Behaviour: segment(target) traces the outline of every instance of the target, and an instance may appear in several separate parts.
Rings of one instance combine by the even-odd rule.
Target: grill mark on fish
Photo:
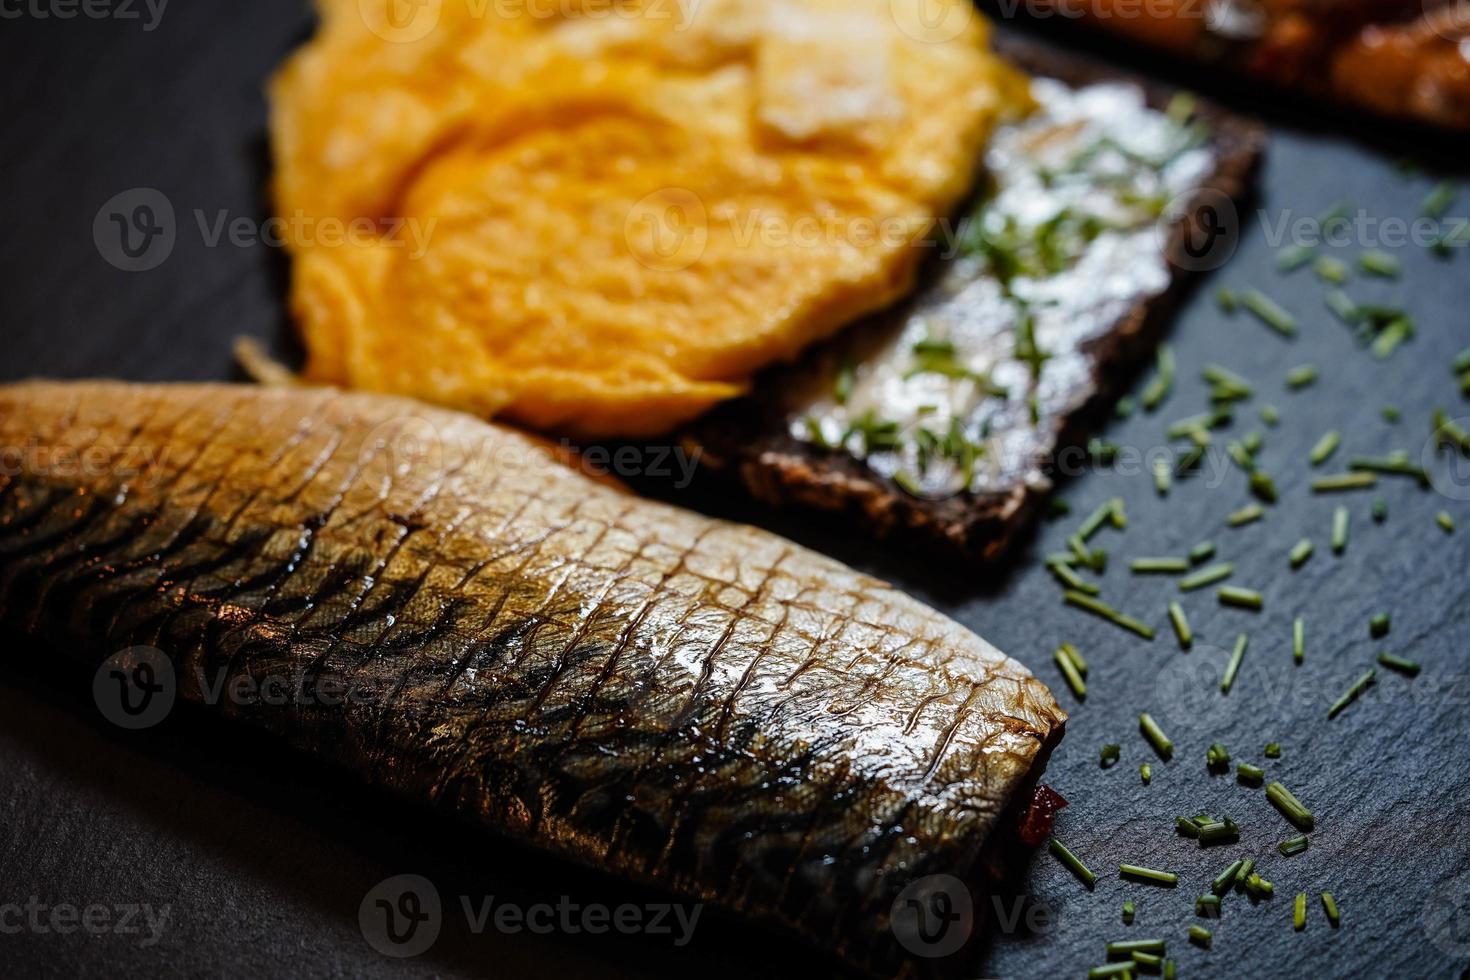
[[[878,583],[770,536],[640,501],[556,465],[536,444],[469,419],[385,398],[209,386],[29,385],[0,387],[0,446],[33,437],[52,448],[123,436],[159,453],[159,471],[130,486],[113,470],[67,474],[23,467],[0,494],[0,624],[95,664],[122,647],[151,643],[173,659],[181,698],[270,730],[374,783],[454,812],[546,850],[789,930],[869,973],[887,975],[913,968],[887,928],[891,901],[906,884],[929,873],[954,873],[984,887],[985,856],[1002,836],[998,819],[1058,737],[1064,716],[1039,682],[977,638]],[[379,426],[408,419],[432,426],[443,457],[432,472],[398,471],[392,448],[370,443]],[[261,683],[277,675],[299,681],[285,705],[210,700],[241,677]],[[337,705],[322,696],[330,684],[362,695]]]

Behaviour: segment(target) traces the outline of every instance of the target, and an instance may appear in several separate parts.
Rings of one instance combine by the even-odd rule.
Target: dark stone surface
[[[1444,261],[1415,246],[1393,249],[1407,270],[1400,282],[1355,282],[1354,295],[1407,305],[1420,333],[1386,364],[1373,361],[1326,311],[1311,271],[1278,276],[1267,231],[1282,216],[1315,216],[1341,197],[1382,218],[1412,219],[1434,179],[1400,173],[1392,158],[1430,145],[1422,135],[1344,121],[1363,141],[1322,134],[1314,112],[1239,90],[1215,89],[1240,108],[1267,112],[1275,125],[1258,214],[1247,214],[1240,254],[1186,305],[1173,336],[1182,378],[1163,410],[1111,426],[1106,436],[1133,452],[1161,447],[1165,422],[1205,406],[1199,366],[1216,361],[1252,379],[1259,396],[1237,413],[1234,437],[1258,427],[1283,499],[1259,525],[1229,530],[1224,516],[1248,500],[1244,477],[1219,458],[1160,500],[1145,466],[1085,473],[1062,488],[1074,515],[1044,526],[998,583],[889,554],[785,518],[700,496],[684,503],[763,522],[892,578],[955,615],[1050,681],[1074,716],[1046,779],[1072,801],[1057,831],[1101,876],[1091,895],[1044,853],[1027,870],[1025,892],[1053,921],[997,937],[973,976],[1083,975],[1113,937],[1166,936],[1185,976],[1463,976],[1470,961],[1470,789],[1465,638],[1470,632],[1470,479],[1439,461],[1437,490],[1385,479],[1378,492],[1330,498],[1309,495],[1306,452],[1328,427],[1345,432],[1331,472],[1353,455],[1423,449],[1436,405],[1470,417],[1446,365],[1470,340],[1470,249]],[[653,901],[620,885],[451,827],[251,738],[184,715],[135,736],[111,730],[89,702],[89,682],[12,640],[0,705],[0,902],[170,905],[169,922],[156,946],[137,936],[0,932],[0,972],[16,976],[272,975],[750,975],[828,969],[766,938],[707,918],[687,948],[660,937],[470,934],[456,895],[528,903]],[[154,31],[143,20],[21,17],[0,27],[8,106],[0,120],[6,222],[0,225],[0,375],[228,378],[232,338],[248,333],[293,357],[282,304],[286,264],[272,247],[208,246],[197,221],[265,215],[264,77],[310,28],[310,14],[295,0],[170,5]],[[1041,562],[1096,504],[1117,493],[1128,500],[1130,529],[1099,534],[1111,557],[1104,597],[1161,629],[1151,644],[1064,606]],[[362,940],[356,912],[369,887],[400,872],[433,879],[449,911],[443,936],[430,952],[409,962],[383,959]],[[1205,537],[1239,568],[1233,581],[1268,595],[1263,613],[1220,608],[1211,589],[1182,597],[1200,641],[1181,655],[1163,616],[1175,584],[1128,574],[1129,556],[1182,553]],[[178,240],[166,263],[147,273],[118,272],[99,257],[91,223],[109,197],[135,187],[158,187],[176,209]],[[1283,859],[1274,844],[1294,832],[1261,794],[1205,772],[1204,749],[1217,740],[1293,788],[1319,817],[1308,853]],[[1278,894],[1260,905],[1230,896],[1209,952],[1185,944],[1194,896],[1233,858],[1251,854]],[[1207,293],[1218,285],[1261,285],[1301,318],[1301,338],[1288,344],[1246,315],[1223,316]],[[1325,707],[1384,648],[1424,663],[1417,680],[1383,670],[1373,691],[1331,723]],[[1204,851],[1173,833],[1173,816],[1204,809],[1232,816],[1243,827],[1241,844]],[[1092,664],[1089,703],[1078,707],[1058,679],[1049,654],[1064,638],[1081,646]],[[1174,762],[1157,760],[1136,731],[1139,710],[1152,710],[1177,744]],[[1173,891],[1118,881],[1120,860],[1168,868],[1182,877]],[[1252,637],[1236,689],[1221,697],[1215,678],[1239,631]],[[1335,504],[1352,508],[1352,542],[1341,558],[1326,546]],[[1323,367],[1323,380],[1301,393],[1285,390],[1284,371],[1309,360]],[[1340,899],[1344,928],[1329,930],[1315,898],[1326,887]],[[1285,553],[1304,534],[1316,540],[1317,555],[1293,574]],[[1291,665],[1290,622],[1307,617],[1307,663]],[[1392,634],[1372,642],[1366,619],[1378,609],[1393,611]],[[1307,931],[1292,933],[1291,897],[1311,893]],[[1105,772],[1096,763],[1103,742],[1122,743],[1123,763]],[[1262,427],[1255,410],[1265,400],[1282,408],[1279,428]],[[1367,512],[1374,495],[1389,501],[1389,521],[1375,526]],[[1440,508],[1457,516],[1461,531],[1448,537],[1433,522]],[[1386,401],[1403,409],[1397,426],[1379,418]],[[1131,928],[1119,920],[1125,898],[1139,907]],[[1153,785],[1140,786],[1137,765],[1153,762]],[[1270,740],[1283,744],[1279,762],[1260,757]]]

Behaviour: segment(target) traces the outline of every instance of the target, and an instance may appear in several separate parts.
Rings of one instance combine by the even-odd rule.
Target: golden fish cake
[[[407,395],[537,427],[594,436],[656,434],[743,390],[751,374],[897,298],[911,286],[924,235],[966,193],[993,123],[1025,105],[1025,81],[988,52],[988,28],[965,0],[433,0],[415,6],[374,0],[326,0],[320,32],[279,73],[272,90],[276,206],[292,231],[292,308],[308,349],[308,379]]]

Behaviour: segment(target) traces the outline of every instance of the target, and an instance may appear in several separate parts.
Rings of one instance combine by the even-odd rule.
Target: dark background
[[[1045,778],[1072,801],[1057,831],[1100,875],[1091,895],[1043,852],[1027,870],[1024,892],[1052,921],[998,936],[970,976],[1082,976],[1110,938],[1166,936],[1185,976],[1470,976],[1470,854],[1467,793],[1470,477],[1437,460],[1435,490],[1392,478],[1379,485],[1391,515],[1381,527],[1367,517],[1372,492],[1331,499],[1308,494],[1307,451],[1326,428],[1342,429],[1345,445],[1323,470],[1338,471],[1350,455],[1424,449],[1434,406],[1467,417],[1447,362],[1470,341],[1470,248],[1442,260],[1415,246],[1391,249],[1407,270],[1399,282],[1354,282],[1353,295],[1407,306],[1420,332],[1387,363],[1375,362],[1325,310],[1311,271],[1279,275],[1265,228],[1283,215],[1315,216],[1342,198],[1378,217],[1412,219],[1439,176],[1395,161],[1464,153],[1464,145],[1303,107],[1110,48],[1105,53],[1265,115],[1274,130],[1257,210],[1244,212],[1240,253],[1188,301],[1173,333],[1182,379],[1162,411],[1110,426],[1108,438],[1140,452],[1161,446],[1165,422],[1206,406],[1199,366],[1216,361],[1251,378],[1259,395],[1238,411],[1233,436],[1260,427],[1267,437],[1261,459],[1283,494],[1265,522],[1227,530],[1223,517],[1248,500],[1244,477],[1216,459],[1161,501],[1144,466],[1089,472],[1062,487],[1073,516],[1044,526],[998,581],[877,551],[842,534],[704,495],[680,495],[681,503],[770,525],[895,580],[964,621],[1050,682],[1074,718]],[[169,904],[170,922],[158,946],[140,949],[139,936],[0,934],[0,973],[13,976],[204,974],[582,976],[823,974],[829,965],[708,917],[687,949],[661,938],[469,935],[456,895],[524,903],[643,901],[626,887],[430,818],[246,735],[183,715],[141,735],[113,730],[90,703],[90,680],[6,640],[10,666],[0,686],[0,902]],[[268,214],[264,79],[313,26],[307,4],[290,0],[172,3],[152,32],[141,20],[39,17],[30,8],[0,23],[7,105],[1,114],[0,375],[174,379],[232,378],[231,340],[254,335],[287,361],[296,358],[282,304],[288,269],[278,248],[205,244],[194,213],[258,220]],[[1151,645],[1064,606],[1041,562],[1094,506],[1116,493],[1127,499],[1132,526],[1096,539],[1113,554],[1103,594],[1161,629]],[[434,880],[451,914],[442,939],[417,960],[389,961],[363,942],[356,911],[374,883],[403,872]],[[1174,583],[1127,573],[1129,556],[1181,554],[1207,536],[1239,567],[1234,581],[1266,592],[1264,613],[1221,609],[1210,589],[1182,597],[1200,640],[1181,656],[1162,612]],[[91,231],[98,211],[116,194],[151,186],[176,209],[178,238],[170,258],[151,272],[123,273],[105,261]],[[1308,853],[1283,859],[1273,845],[1294,833],[1259,792],[1205,772],[1204,749],[1216,739],[1286,782],[1319,816]],[[1250,854],[1278,892],[1268,903],[1229,897],[1210,952],[1185,945],[1194,896],[1233,858]],[[1288,344],[1245,315],[1226,317],[1208,295],[1220,284],[1260,285],[1298,315],[1302,336]],[[1381,670],[1378,686],[1331,723],[1325,707],[1384,648],[1424,663],[1417,680]],[[1228,813],[1244,828],[1240,845],[1202,851],[1172,831],[1177,813]],[[1049,659],[1062,639],[1074,641],[1092,661],[1090,702],[1077,706]],[[1138,711],[1152,710],[1176,741],[1175,761],[1161,764],[1137,734]],[[1174,891],[1118,881],[1120,860],[1167,868],[1182,875]],[[1218,670],[1238,631],[1252,636],[1241,677],[1228,699],[1217,691]],[[1353,508],[1352,543],[1341,558],[1326,547],[1331,510],[1339,501]],[[1285,390],[1284,371],[1307,360],[1323,367],[1323,380],[1299,394]],[[1301,535],[1314,537],[1318,552],[1300,572],[1289,572],[1285,553]],[[1290,664],[1292,616],[1308,618],[1307,663]],[[1329,930],[1315,898],[1321,888],[1338,895],[1344,926]],[[1366,621],[1378,609],[1393,611],[1392,635],[1371,642]],[[1307,931],[1291,931],[1291,897],[1311,892]],[[1122,764],[1103,772],[1096,761],[1103,742],[1122,743]],[[1262,400],[1282,408],[1283,424],[1266,430],[1255,413]],[[1433,523],[1442,508],[1460,520],[1452,537]],[[1139,907],[1131,928],[1119,922],[1126,897]],[[1389,401],[1404,411],[1396,426],[1378,414]],[[1153,761],[1153,785],[1140,786],[1137,765]],[[1282,743],[1280,761],[1262,760],[1264,742]]]

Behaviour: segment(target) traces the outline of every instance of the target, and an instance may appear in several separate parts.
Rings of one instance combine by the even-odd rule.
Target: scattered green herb
[[[1327,460],[1340,445],[1341,437],[1337,430],[1329,430],[1315,444],[1309,455],[1309,460],[1313,466],[1319,465]]]
[[[1293,622],[1293,657],[1296,664],[1302,664],[1304,657],[1304,618],[1296,617]]]
[[[1260,519],[1264,514],[1264,510],[1259,504],[1251,503],[1232,513],[1227,519],[1227,523],[1233,527],[1240,527]]]
[[[1305,928],[1306,918],[1306,904],[1307,894],[1302,892],[1297,894],[1294,901],[1293,918],[1293,927],[1295,931],[1301,931]]]
[[[1453,534],[1456,528],[1456,523],[1453,517],[1447,511],[1441,510],[1436,514],[1436,523],[1448,534]]]
[[[1311,491],[1318,493],[1337,492],[1371,488],[1377,485],[1377,477],[1374,472],[1357,471],[1320,478],[1312,482]]]
[[[1288,338],[1294,337],[1296,333],[1295,319],[1285,310],[1259,290],[1252,288],[1246,290],[1240,300],[1244,307],[1269,327]]]
[[[1064,601],[1072,605],[1092,613],[1120,627],[1135,633],[1148,640],[1152,640],[1155,634],[1152,628],[1127,615],[1120,612],[1103,602],[1085,593],[1067,589],[1064,593]]]
[[[1264,604],[1264,599],[1261,593],[1255,590],[1231,586],[1224,586],[1219,589],[1217,594],[1221,604],[1230,606],[1258,611],[1262,609]]]
[[[1248,645],[1248,636],[1242,632],[1238,636],[1220,685],[1221,692],[1228,695],[1237,677],[1239,669]]]
[[[1316,275],[1323,281],[1337,285],[1341,285],[1347,282],[1350,276],[1349,268],[1346,264],[1331,256],[1319,256],[1313,264],[1313,269]]]
[[[1252,764],[1242,762],[1236,765],[1237,782],[1249,785],[1258,785],[1264,780],[1264,770]]]
[[[1291,566],[1294,570],[1304,564],[1312,555],[1314,548],[1313,542],[1308,538],[1301,538],[1290,551],[1289,556]]]
[[[1060,648],[1054,652],[1054,660],[1075,697],[1079,700],[1085,700],[1087,692],[1086,682],[1072,660]]]
[[[1231,562],[1212,564],[1194,572],[1179,581],[1179,588],[1184,591],[1190,591],[1206,587],[1230,577],[1234,571],[1234,566]]]
[[[1338,907],[1332,894],[1325,891],[1321,893],[1321,899],[1325,913],[1331,926],[1335,928],[1339,927],[1340,921],[1340,915]]]
[[[1372,616],[1369,622],[1370,636],[1374,638],[1381,638],[1389,633],[1391,626],[1391,617],[1389,613],[1381,612]]]
[[[1171,601],[1168,606],[1168,615],[1175,631],[1181,648],[1186,651],[1191,647],[1193,637],[1191,629],[1181,605],[1176,601]]]
[[[1052,838],[1049,843],[1049,848],[1052,854],[1080,880],[1090,891],[1095,885],[1096,877],[1075,854],[1056,838]]]
[[[1335,554],[1342,554],[1345,550],[1348,541],[1350,512],[1345,506],[1337,506],[1334,511],[1332,528],[1331,547]]]
[[[1319,378],[1318,368],[1313,364],[1304,364],[1290,370],[1286,376],[1286,384],[1293,389],[1297,389],[1311,385]]]
[[[1309,838],[1305,834],[1284,840],[1278,844],[1278,850],[1284,856],[1293,856],[1307,850],[1309,846]]]
[[[1168,887],[1174,887],[1178,881],[1178,875],[1173,873],[1130,864],[1120,864],[1120,874],[1125,877],[1144,882],[1159,884]],[[1109,953],[1113,952],[1110,944]]]
[[[1100,764],[1101,768],[1106,769],[1110,768],[1119,761],[1121,754],[1121,745],[1110,743],[1103,745],[1100,754]]]
[[[1264,751],[1264,755],[1268,758],[1276,759],[1281,757],[1281,748],[1279,743],[1271,742],[1266,745]]]
[[[1139,771],[1141,780],[1144,785],[1148,785],[1151,781],[1152,773],[1152,768],[1150,764],[1146,762],[1139,765]]]
[[[1335,717],[1343,710],[1360,696],[1375,680],[1377,670],[1370,668],[1353,683],[1336,702],[1330,706],[1328,714],[1329,720]]]
[[[1157,753],[1165,762],[1172,758],[1173,744],[1149,713],[1142,713],[1139,717],[1140,728],[1143,734]]]
[[[1358,265],[1361,270],[1372,275],[1388,278],[1397,278],[1401,273],[1401,264],[1396,258],[1378,250],[1369,250],[1360,254],[1358,258]]]
[[[1212,939],[1212,934],[1209,930],[1197,925],[1191,925],[1188,930],[1189,942],[1206,949],[1210,948]]]
[[[1387,652],[1381,652],[1377,659],[1381,665],[1400,672],[1410,677],[1417,676],[1421,670],[1421,666],[1415,662]]]

